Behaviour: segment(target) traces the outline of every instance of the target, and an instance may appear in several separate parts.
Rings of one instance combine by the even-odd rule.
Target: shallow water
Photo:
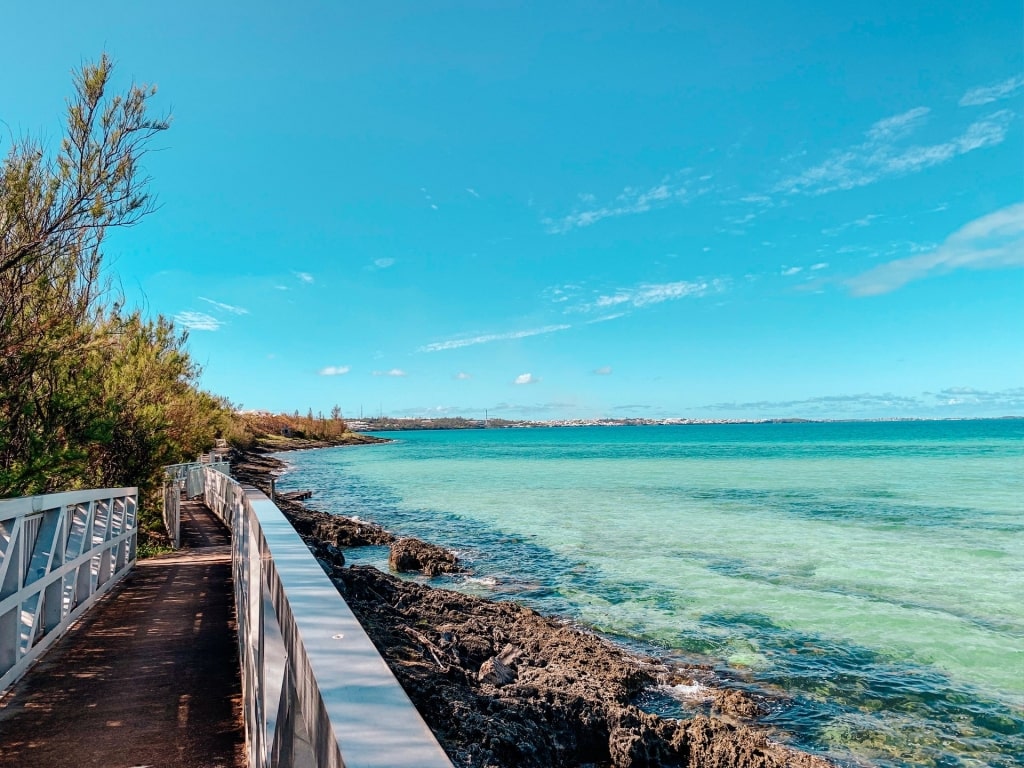
[[[505,430],[397,433],[394,444],[283,454],[291,469],[279,486],[315,489],[315,507],[373,520],[398,533],[415,535],[455,549],[474,571],[472,578],[437,583],[497,598],[512,598],[548,613],[562,614],[630,643],[685,660],[709,661],[734,685],[768,689],[789,699],[767,718],[793,743],[851,761],[867,760],[882,766],[1024,766],[1024,420],[992,421],[735,425]],[[349,561],[386,563],[386,551],[370,548],[348,553]],[[650,705],[671,715],[672,704],[654,698]]]

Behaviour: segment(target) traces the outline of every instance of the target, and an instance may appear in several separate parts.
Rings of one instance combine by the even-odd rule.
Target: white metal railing
[[[344,600],[284,515],[262,492],[240,484],[206,465],[202,470],[205,504],[231,529],[233,570],[249,766],[253,768],[343,768],[382,768],[401,765],[422,768],[451,768],[450,762]]]
[[[137,488],[119,488],[82,491],[0,500],[0,691],[7,690],[28,668],[73,622],[135,566],[137,542]]]
[[[202,473],[205,467],[230,476],[230,465],[227,461],[207,462],[201,461],[164,466],[164,474],[163,521],[172,546],[176,549],[180,547],[180,498],[195,498],[203,494],[204,485]]]
[[[181,485],[177,482],[169,482],[164,484],[163,495],[163,520],[165,528],[168,534],[171,546],[175,549],[180,548],[180,513]]]

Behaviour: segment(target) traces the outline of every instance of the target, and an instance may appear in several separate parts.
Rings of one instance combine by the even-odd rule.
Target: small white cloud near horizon
[[[977,87],[969,89],[959,101],[959,106],[980,106],[1007,98],[1024,87],[1024,74],[1019,74],[994,85]]]
[[[183,311],[178,313],[174,317],[174,321],[190,330],[205,331],[216,331],[220,329],[222,322],[216,318],[206,313],[191,311]]]
[[[406,377],[407,373],[403,369],[394,368],[387,371],[382,371],[376,370],[372,372],[372,376],[383,376],[399,378]]]
[[[540,379],[532,375],[532,373],[523,373],[516,377],[513,383],[516,385],[527,385],[536,383],[540,381]]]
[[[436,352],[504,340],[511,340],[546,334],[569,329],[573,326],[566,324],[558,324],[532,329],[496,334],[488,334],[467,338],[457,338],[444,341],[431,343],[418,348],[418,352]]]
[[[349,373],[351,369],[350,366],[344,365],[346,366],[327,366],[319,370],[318,374],[322,376],[331,376],[344,375]]]
[[[953,233],[938,248],[883,264],[845,281],[847,286],[853,296],[872,296],[890,292],[910,282],[930,276],[947,273],[960,269],[993,269],[1024,266],[1024,203],[1017,203],[973,220]]]
[[[393,258],[387,257],[385,258],[380,258],[375,260],[374,263],[375,266],[380,269],[385,269],[390,267],[394,265],[396,260]]]
[[[249,314],[249,309],[231,305],[200,296],[198,299],[207,303],[223,311],[237,315],[244,315]]]
[[[464,372],[460,371],[453,377],[457,380],[463,381],[468,380],[472,378],[471,374]]]
[[[297,279],[306,284],[311,284],[315,282],[313,275],[307,272],[298,271],[293,273]]]
[[[601,367],[594,369],[592,373],[596,375],[607,376],[605,375],[610,375],[614,372],[611,366],[601,366]]]

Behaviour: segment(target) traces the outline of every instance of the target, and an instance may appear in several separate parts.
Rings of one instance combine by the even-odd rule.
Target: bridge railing
[[[230,475],[230,464],[226,461],[211,462],[204,460],[209,457],[200,457],[200,461],[164,466],[163,521],[172,546],[175,550],[180,547],[180,498],[194,498],[203,494],[204,484],[202,472],[205,466],[227,475]]]
[[[399,765],[423,768],[452,768],[449,760],[340,594],[279,508],[260,491],[242,485],[206,464],[202,470],[205,504],[232,530],[232,558],[249,765],[255,768],[315,767],[320,768],[382,768]]]
[[[40,655],[135,565],[137,542],[137,488],[120,488],[82,491],[0,500],[0,692],[14,684]]]

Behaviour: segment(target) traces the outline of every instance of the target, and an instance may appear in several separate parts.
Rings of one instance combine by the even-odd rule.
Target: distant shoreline
[[[696,419],[676,417],[657,419],[638,418],[620,419],[569,419],[544,421],[495,419],[385,417],[347,421],[349,428],[356,433],[394,432],[399,431],[439,431],[497,429],[658,426],[754,425],[803,424],[856,424],[1001,421],[1024,420],[1024,415],[1007,415],[990,417],[947,417],[943,418],[903,417],[834,419],[784,418],[744,419]]]

